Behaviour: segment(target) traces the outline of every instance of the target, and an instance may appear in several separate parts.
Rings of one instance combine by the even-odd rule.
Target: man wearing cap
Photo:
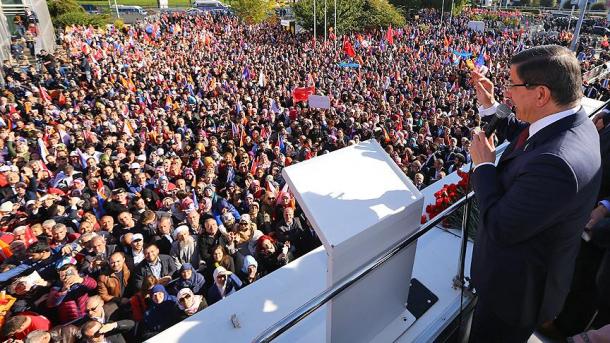
[[[127,250],[125,258],[125,262],[130,270],[134,270],[134,267],[136,267],[143,261],[145,257],[144,252],[144,239],[142,234],[138,233],[131,236],[131,241]],[[132,235],[130,234],[126,234],[125,236]]]
[[[107,214],[116,217],[119,213],[124,211],[128,211],[128,202],[127,193],[124,188],[118,188],[112,190],[112,196],[111,200],[104,203],[104,208]]]
[[[190,234],[188,225],[181,225],[176,228],[173,235],[174,239],[170,252],[170,255],[173,259],[177,269],[180,269],[183,263],[189,263],[197,269],[199,268],[199,262],[200,260],[197,242]]]
[[[36,190],[38,186],[37,180],[33,177],[29,185],[23,182],[18,182],[15,186],[15,194],[7,199],[11,201],[16,204],[23,206],[25,205],[27,201],[34,200],[37,198]]]

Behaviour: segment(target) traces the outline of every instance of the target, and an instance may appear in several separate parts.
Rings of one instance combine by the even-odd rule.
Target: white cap
[[[132,242],[136,241],[137,240],[143,240],[143,235],[139,233],[137,233],[132,236]]]
[[[133,162],[132,164],[131,162],[130,169],[140,169],[141,167],[139,163],[135,162]]]
[[[156,154],[159,156],[163,156],[165,152],[164,151],[162,148],[158,148],[156,151]]]
[[[184,225],[180,225],[182,226],[178,226],[174,231],[173,236],[174,239],[178,239],[177,238],[179,234],[184,232],[188,232],[189,230],[188,226]]]
[[[10,201],[6,201],[0,205],[0,212],[12,212],[14,204]]]

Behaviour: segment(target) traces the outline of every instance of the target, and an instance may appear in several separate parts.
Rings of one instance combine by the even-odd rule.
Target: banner
[[[360,64],[351,62],[341,62],[337,64],[339,67],[350,68],[359,68],[360,66]]]
[[[328,96],[311,95],[308,97],[308,101],[309,107],[314,108],[330,109],[330,100]]]

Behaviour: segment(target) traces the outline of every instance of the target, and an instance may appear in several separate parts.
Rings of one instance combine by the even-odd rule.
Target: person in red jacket
[[[66,264],[59,269],[59,273],[60,285],[54,286],[51,290],[47,302],[48,307],[58,309],[58,314],[61,324],[86,316],[86,303],[88,299],[88,292],[95,290],[97,286],[97,282],[92,278],[88,276],[81,277],[78,273],[76,266],[70,264]]]
[[[37,330],[47,331],[51,329],[51,323],[47,318],[34,312],[23,312],[18,315],[11,317],[5,324],[3,328],[3,337],[6,339],[10,338],[24,340],[30,332]]]

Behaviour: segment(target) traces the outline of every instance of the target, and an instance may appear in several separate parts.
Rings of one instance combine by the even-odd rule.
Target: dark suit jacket
[[[599,193],[598,200],[605,198],[610,196],[610,123],[603,128],[603,129],[599,131],[600,141],[600,146],[602,157],[602,167],[603,171],[602,182]]]
[[[143,281],[146,276],[153,274],[148,261],[144,260],[136,267],[136,271],[134,277],[134,285],[136,289],[140,289]],[[161,277],[168,276],[172,276],[177,270],[172,258],[170,256],[166,255],[159,254],[159,257],[161,265]]]
[[[600,184],[601,173],[599,147],[599,137],[593,124],[582,108],[579,112],[562,119],[542,129],[528,140],[524,150],[514,151],[515,139],[527,124],[517,121],[513,114],[500,123],[499,136],[507,137],[512,142],[502,156],[497,167],[485,164],[474,171],[472,181],[478,199],[481,219],[474,247],[471,270],[472,280],[482,303],[492,307],[494,312],[507,323],[525,328],[554,318],[560,311],[569,289],[580,244],[580,238],[594,204]]]

